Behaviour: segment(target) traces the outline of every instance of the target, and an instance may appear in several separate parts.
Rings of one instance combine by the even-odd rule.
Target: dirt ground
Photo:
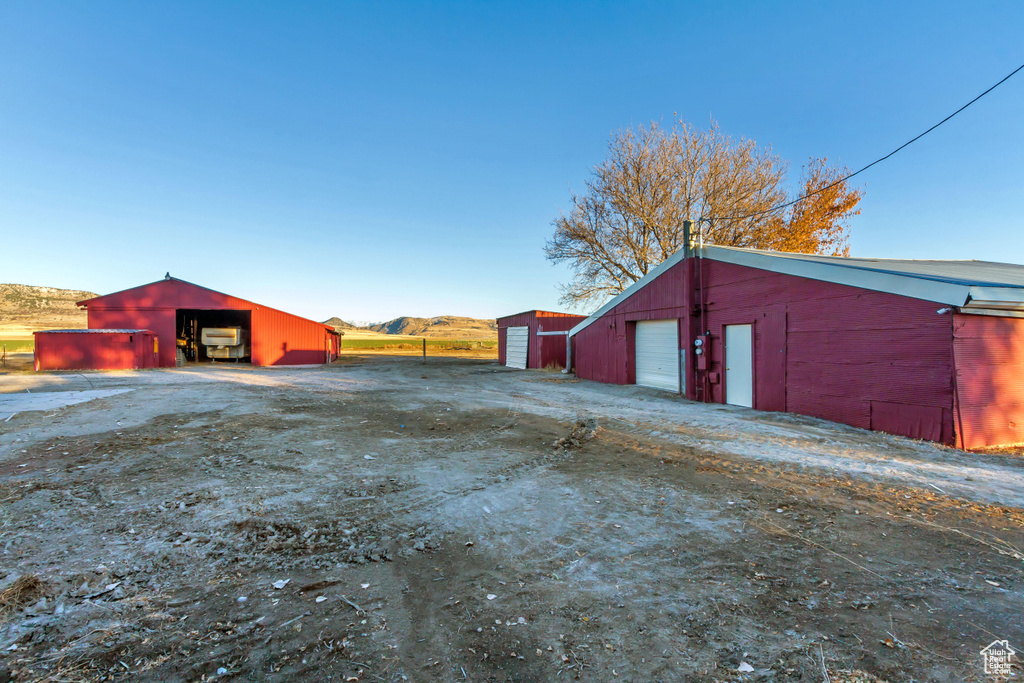
[[[270,369],[225,366],[111,373],[0,373],[0,680],[35,681],[824,681],[984,681],[980,650],[998,638],[1023,651],[1024,463],[1014,454],[976,455],[795,416],[692,403],[655,390],[595,384],[555,373],[506,370],[492,360],[398,357],[364,354],[321,369]],[[25,392],[71,392],[88,401],[50,410],[18,411]]]
[[[379,357],[402,356],[409,357],[422,357],[422,350],[417,348],[405,349],[349,349],[341,348],[339,355],[338,364],[362,363],[369,357]],[[498,356],[498,347],[471,349],[448,349],[433,347],[428,347],[427,356],[431,358],[441,357],[445,358],[484,359],[496,360]],[[34,353],[29,352],[8,352],[4,366],[0,367],[0,373],[7,372],[32,371],[34,366]],[[419,342],[421,337],[414,340]],[[4,391],[1,384],[0,391]]]

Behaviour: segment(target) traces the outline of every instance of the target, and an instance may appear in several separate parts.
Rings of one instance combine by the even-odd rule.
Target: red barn
[[[567,337],[568,331],[575,325],[585,320],[585,316],[562,313],[533,310],[497,319],[499,347],[499,362],[503,365],[520,369],[554,367],[564,368],[566,363]]]
[[[154,332],[142,329],[71,329],[63,330],[38,331],[34,333],[34,350],[35,370],[135,369],[157,367],[159,343]]]
[[[156,367],[175,367],[178,347],[190,362],[207,360],[201,335],[203,328],[240,327],[247,333],[249,343],[248,358],[253,365],[302,365],[327,363],[337,358],[339,337],[332,327],[168,276],[163,280],[77,303],[87,309],[89,330],[127,329],[148,331],[156,339]],[[94,346],[91,352],[80,350],[86,357],[97,358],[111,354],[111,339],[103,335],[87,335],[76,343]],[[105,366],[100,362],[89,367],[99,369]],[[73,353],[68,346],[64,352]]]
[[[976,261],[932,261],[865,259],[782,253],[711,246],[679,252],[571,330],[577,376],[609,383],[645,385],[683,393],[688,399],[804,414],[865,428],[971,448],[1024,443],[1024,266]]]

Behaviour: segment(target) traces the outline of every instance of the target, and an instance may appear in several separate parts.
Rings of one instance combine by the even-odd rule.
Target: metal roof
[[[826,264],[834,266],[902,275],[954,284],[973,286],[1013,287],[1024,288],[1024,265],[973,260],[921,260],[865,258],[786,253],[724,247],[714,248],[757,253],[779,258]]]
[[[36,331],[35,334],[56,333],[96,334],[107,333],[117,333],[121,334],[130,333],[144,333],[150,331],[147,329],[80,329],[70,329],[46,330]]]
[[[568,313],[542,310],[538,309],[530,309],[532,310],[523,311],[519,313],[506,315],[498,317],[494,320],[498,321],[519,316],[532,314],[551,315],[558,317],[586,317],[584,314]]]
[[[905,296],[957,307],[965,313],[1024,317],[1024,265],[970,260],[916,260],[857,258],[767,251],[709,245],[693,250],[694,257],[736,264],[763,270]],[[572,329],[569,336],[577,334],[685,258],[687,250],[682,248]]]

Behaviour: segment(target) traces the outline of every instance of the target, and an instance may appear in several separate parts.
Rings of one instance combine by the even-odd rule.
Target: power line
[[[840,179],[829,185],[790,201],[765,210],[741,216],[702,217],[698,220],[698,224],[702,221],[709,222],[713,220],[741,220],[767,214],[793,205],[801,201],[839,185],[889,158],[936,129],[959,114],[1019,72],[1024,69],[1024,63],[996,83],[955,111],[923,132],[901,145],[884,156],[879,158],[856,171]]]

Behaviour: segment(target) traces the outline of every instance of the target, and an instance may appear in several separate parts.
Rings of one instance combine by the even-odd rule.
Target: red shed
[[[157,367],[159,341],[154,333],[144,329],[70,329],[62,330],[36,331],[34,348],[35,370],[130,369]]]
[[[152,330],[158,341],[158,367],[174,367],[178,348],[187,360],[191,362],[209,361],[202,339],[203,328],[241,327],[248,340],[245,357],[254,365],[294,365],[323,364],[336,359],[338,351],[338,334],[332,327],[168,276],[162,280],[77,303],[87,309],[89,329],[130,328]]]
[[[569,330],[575,325],[585,320],[586,316],[536,310],[497,318],[499,349],[499,361],[502,365],[523,369],[528,368],[565,367],[567,336]]]
[[[576,374],[580,377],[619,384],[635,383],[680,392],[690,399],[811,415],[860,427],[971,448],[1024,443],[1024,266],[974,261],[928,261],[848,258],[770,252],[711,246],[679,252],[573,329]]]

